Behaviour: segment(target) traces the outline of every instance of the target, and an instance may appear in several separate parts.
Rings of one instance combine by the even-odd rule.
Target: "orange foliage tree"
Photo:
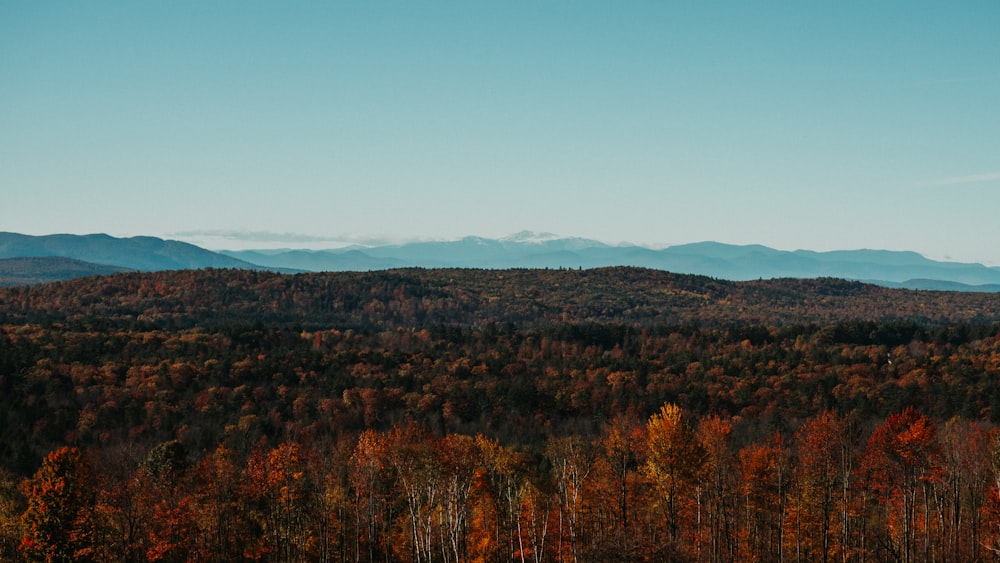
[[[875,428],[867,442],[862,468],[868,487],[874,492],[884,516],[882,533],[887,547],[903,563],[909,563],[918,559],[918,536],[922,537],[919,558],[926,560],[930,555],[931,536],[930,491],[939,454],[936,447],[936,426],[932,420],[912,407],[908,407],[900,413],[893,414]]]
[[[776,434],[762,443],[750,443],[739,451],[740,469],[740,493],[742,506],[741,547],[739,554],[741,560],[751,562],[784,561],[784,522],[786,511],[786,498],[791,479],[790,453],[780,434]]]
[[[23,484],[23,491],[27,499],[27,508],[22,517],[26,532],[19,547],[28,560],[49,563],[67,563],[93,560],[93,546],[91,513],[94,491],[90,484],[90,471],[77,448],[63,447],[48,454],[33,477]]]
[[[837,479],[839,475],[839,466],[835,444],[839,434],[837,417],[830,411],[825,411],[819,415],[806,421],[799,429],[795,436],[798,459],[795,483],[795,540],[796,552],[807,559],[820,559],[825,563],[839,547],[831,544],[831,531],[836,510]]]
[[[648,439],[648,456],[646,470],[658,488],[662,499],[665,504],[667,535],[667,543],[664,547],[667,551],[683,555],[690,544],[683,535],[687,530],[681,517],[695,499],[690,494],[698,485],[706,459],[706,452],[697,439],[691,426],[677,405],[669,403],[662,406],[659,412],[651,417],[647,423]]]

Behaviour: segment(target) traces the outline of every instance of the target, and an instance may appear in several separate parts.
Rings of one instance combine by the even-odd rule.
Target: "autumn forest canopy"
[[[1000,528],[1000,294],[897,290],[835,279],[734,282],[634,268],[589,270],[406,270],[285,275],[245,270],[197,270],[121,274],[0,290],[0,560],[55,561],[972,561],[999,560]]]

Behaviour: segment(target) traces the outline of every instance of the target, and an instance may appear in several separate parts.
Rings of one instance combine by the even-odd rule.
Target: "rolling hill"
[[[639,268],[619,267],[583,270],[526,269],[504,270],[456,269],[412,269],[369,272],[327,272],[290,275],[248,270],[185,270],[120,274],[107,278],[87,278],[29,288],[0,289],[0,323],[84,321],[95,317],[118,323],[153,323],[165,326],[214,326],[235,323],[257,323],[380,330],[393,327],[472,326],[512,323],[521,326],[544,326],[568,323],[609,323],[638,326],[694,324],[699,326],[819,324],[844,321],[990,324],[1000,322],[1000,294],[904,290],[829,278],[810,280],[780,279],[736,282]]]
[[[100,275],[104,276],[133,270],[126,268],[96,264],[70,258],[56,257],[28,257],[26,258],[6,258],[0,259],[0,287],[23,285],[31,285],[72,279],[82,277]]]

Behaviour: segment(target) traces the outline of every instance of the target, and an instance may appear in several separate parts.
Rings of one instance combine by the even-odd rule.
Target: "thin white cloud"
[[[236,241],[273,242],[294,243],[339,241],[340,239],[296,233],[280,233],[265,231],[221,230],[192,230],[169,233],[166,236],[184,238],[211,238]]]
[[[997,181],[1000,181],[1000,172],[993,172],[991,173],[948,177],[933,179],[927,182],[927,185],[934,186],[950,186],[972,184]]]
[[[184,241],[214,250],[283,249],[289,248],[302,249],[328,249],[355,246],[369,247],[432,240],[409,237],[375,236],[366,236],[350,234],[323,236],[302,233],[244,230],[199,229],[165,233],[165,237]]]

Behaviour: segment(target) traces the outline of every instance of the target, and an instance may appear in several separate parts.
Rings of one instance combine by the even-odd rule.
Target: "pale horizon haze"
[[[36,235],[60,233],[160,236],[222,249],[341,246],[352,241],[456,239],[470,235],[499,238],[524,230],[658,247],[706,240],[818,251],[866,248],[916,251],[932,259],[1000,264],[1000,2],[524,2],[141,2],[0,0],[0,230]]]

